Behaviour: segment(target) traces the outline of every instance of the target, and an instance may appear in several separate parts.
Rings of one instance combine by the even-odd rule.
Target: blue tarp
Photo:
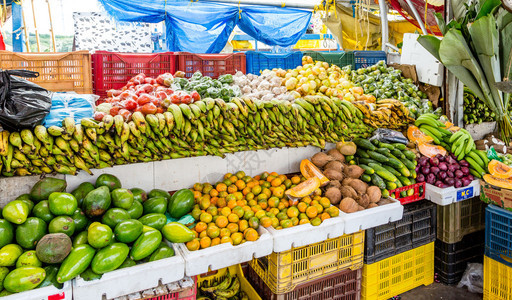
[[[192,2],[188,0],[157,0],[141,2],[130,0],[99,0],[107,12],[119,21],[157,23],[165,20],[167,32],[167,45],[169,51],[182,51],[196,53],[218,53],[224,48],[232,31],[236,25],[243,31],[255,39],[271,46],[294,46],[306,31],[311,19],[311,12],[302,9],[247,5],[235,5],[212,2]]]

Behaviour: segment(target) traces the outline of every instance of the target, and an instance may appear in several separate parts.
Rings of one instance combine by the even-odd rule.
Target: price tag
[[[456,202],[458,202],[467,199],[472,198],[474,194],[474,187],[472,186],[457,191],[457,195]]]

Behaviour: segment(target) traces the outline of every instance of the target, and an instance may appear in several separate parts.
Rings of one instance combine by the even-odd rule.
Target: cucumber
[[[402,184],[404,186],[408,186],[412,184],[410,180],[407,177],[403,176],[399,176],[398,178]]]
[[[416,156],[415,153],[409,150],[405,150],[401,152],[405,155],[405,157],[408,159],[412,161],[415,161],[416,160]]]
[[[392,154],[399,159],[404,158],[405,158],[405,155],[399,150],[397,149],[395,149],[391,151]]]
[[[401,143],[393,143],[392,145],[397,149],[402,151],[406,149],[406,145]]]
[[[381,189],[382,197],[383,198],[389,198],[390,194],[388,190],[386,189]]]
[[[372,174],[371,177],[371,181],[373,184],[374,185],[382,189],[384,189],[386,188],[386,184],[382,178],[376,174]]]
[[[385,156],[389,155],[391,153],[389,149],[385,148],[379,148],[375,151],[378,152],[378,153],[383,155]]]
[[[397,179],[394,183],[396,184],[398,188],[404,187],[403,186],[403,185],[399,179]]]
[[[359,148],[358,148],[355,155],[358,157],[363,158],[370,158],[369,154],[363,149]]]
[[[388,181],[386,183],[386,188],[389,190],[393,190],[397,188],[398,187],[396,183]]]
[[[367,151],[371,158],[381,163],[387,163],[389,161],[388,157],[385,156],[377,152],[373,151]]]
[[[409,176],[413,178],[411,179],[414,181],[416,180],[413,180],[417,178],[417,171],[416,173],[415,169],[411,170],[410,171],[411,175]]]
[[[398,171],[391,167],[391,166],[384,165],[381,167],[383,167],[391,173],[396,176],[401,176],[402,174]]]
[[[368,166],[374,169],[376,174],[388,181],[394,181],[398,180],[396,176],[395,176],[384,168],[379,165],[374,163],[370,163]]]
[[[400,161],[390,154],[390,156],[386,158],[389,160],[385,163],[385,164],[390,166],[397,170],[399,170],[401,168],[405,167],[401,161]]]
[[[403,159],[398,159],[409,169],[414,170],[416,166],[415,165],[415,164],[406,158],[401,158]]]
[[[408,177],[412,176],[411,175],[411,174],[410,170],[407,167],[403,166],[403,167],[399,169],[399,170],[403,176]]]
[[[370,143],[373,143],[376,147],[380,147],[379,146],[380,141],[378,139],[374,139],[370,141],[372,142]]]
[[[376,149],[376,148],[369,140],[362,138],[356,138],[352,140],[357,146],[367,150],[370,150],[375,151]]]
[[[350,156],[345,156],[345,160],[348,161],[355,159],[354,158],[354,156],[352,155],[348,155]]]
[[[359,161],[362,164],[369,165],[367,164],[372,163],[381,164],[377,161],[369,158],[360,158]]]
[[[387,143],[381,142],[379,143],[379,147],[388,149],[389,150],[393,150],[396,148],[392,145]]]
[[[375,173],[375,171],[371,168],[368,166],[364,164],[359,164],[359,168],[360,167],[365,170],[365,174],[371,175]]]
[[[368,183],[372,181],[372,180],[371,176],[367,174],[363,174],[361,177],[361,180]]]

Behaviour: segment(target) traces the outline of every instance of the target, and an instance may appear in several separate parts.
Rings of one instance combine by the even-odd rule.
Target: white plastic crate
[[[175,244],[173,246],[176,255],[172,257],[117,270],[103,274],[101,279],[90,281],[85,281],[79,275],[75,280],[73,284],[73,300],[82,300],[103,299],[104,294],[106,299],[110,299],[130,294],[155,287],[161,284],[167,284],[184,278],[185,262]]]
[[[443,188],[439,188],[433,185],[426,184],[425,191],[425,198],[436,204],[443,206],[449,205],[453,203],[461,201],[475,197],[480,195],[480,184],[478,179],[472,181],[469,186],[458,188],[453,187]]]
[[[344,234],[350,234],[362,230],[364,230],[375,227],[402,219],[403,213],[403,205],[397,200],[390,198],[394,202],[392,203],[348,214],[341,211],[340,215],[344,220],[345,225]]]
[[[267,230],[261,226],[257,229],[260,236],[258,240],[253,242],[248,242],[235,246],[230,243],[226,243],[195,251],[189,251],[184,243],[177,246],[185,260],[185,274],[188,276],[194,276],[245,262],[251,261],[254,258],[266,256],[272,253],[273,249],[273,238]]]
[[[63,284],[63,289],[58,289],[52,285],[45,287],[14,294],[9,296],[1,297],[2,300],[72,300],[73,297],[72,292],[72,285],[71,281],[68,281]]]
[[[419,34],[406,33],[403,37],[403,45],[401,59],[401,64],[415,65],[419,81],[436,86],[442,86],[444,77],[443,74],[444,66],[417,41]]]
[[[296,248],[316,243],[341,236],[344,234],[344,219],[339,216],[338,217],[330,218],[325,220],[318,226],[314,226],[310,224],[305,224],[279,230],[277,230],[271,227],[265,229],[269,231],[273,238],[273,252],[281,252],[289,250],[294,247]]]

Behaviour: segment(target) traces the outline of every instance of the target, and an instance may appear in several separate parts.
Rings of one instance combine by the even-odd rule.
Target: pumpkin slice
[[[509,166],[497,160],[491,160],[488,165],[489,173],[496,178],[505,179],[512,177],[512,168]]]
[[[303,176],[308,179],[315,177],[317,177],[320,181],[321,185],[323,185],[329,182],[329,180],[312,162],[307,159],[305,159],[301,161],[300,166],[300,171]]]
[[[447,152],[442,146],[434,145],[426,143],[418,143],[418,148],[421,154],[430,158],[431,158],[437,155],[438,154],[442,154],[440,155],[445,156]]]
[[[498,178],[490,174],[485,174],[483,177],[483,179],[489,184],[498,187],[508,189],[512,189],[512,180],[508,179]]]
[[[410,125],[407,132],[407,137],[408,135],[409,140],[417,144],[424,143],[429,143],[433,142],[433,138],[425,134],[417,127],[413,125]]]
[[[302,198],[307,196],[313,193],[314,191],[320,187],[321,183],[319,178],[315,176],[301,183],[296,186],[285,191],[285,194],[293,198]]]

